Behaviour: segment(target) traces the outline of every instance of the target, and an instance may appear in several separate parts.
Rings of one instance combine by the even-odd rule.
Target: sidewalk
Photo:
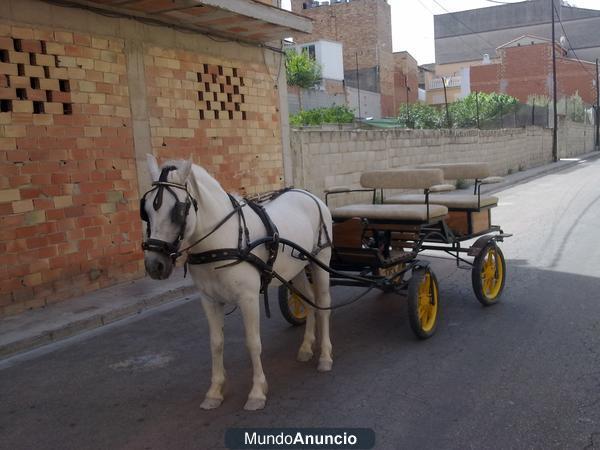
[[[113,286],[41,309],[24,312],[18,315],[0,318],[0,359],[73,336],[140,313],[146,310],[192,295],[195,291],[190,276],[184,280],[182,270],[178,270],[168,281],[157,281],[146,278]],[[535,178],[572,167],[584,161],[600,157],[600,152],[593,152],[574,159],[565,160],[528,170],[507,175],[501,183],[482,186],[482,193],[493,193]]]
[[[142,279],[123,283],[100,290],[44,308],[24,312],[17,315],[0,318],[0,359],[47,344],[61,340],[79,333],[97,328],[157,306],[193,294],[195,290],[190,277],[183,279],[183,270],[177,270],[169,280],[157,281],[146,277]]]

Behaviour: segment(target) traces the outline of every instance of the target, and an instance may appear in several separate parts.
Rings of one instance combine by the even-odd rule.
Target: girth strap
[[[266,229],[266,233],[269,240],[265,242],[265,246],[268,252],[267,260],[260,274],[261,276],[261,291],[263,294],[266,315],[270,318],[270,311],[268,297],[268,287],[273,278],[273,267],[279,251],[279,234],[277,228],[270,218],[268,214],[263,206],[253,201],[248,201],[248,204],[254,212],[258,215]]]

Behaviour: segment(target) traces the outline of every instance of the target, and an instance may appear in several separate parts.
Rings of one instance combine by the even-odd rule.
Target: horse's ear
[[[146,157],[150,175],[151,177],[151,181],[155,181],[159,179],[160,173],[157,160],[153,154],[147,154]]]
[[[190,174],[191,170],[192,163],[191,159],[186,161],[178,168],[178,172],[181,182],[184,183],[186,182]]]

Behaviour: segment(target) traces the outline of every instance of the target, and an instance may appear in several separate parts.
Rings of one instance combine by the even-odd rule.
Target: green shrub
[[[484,93],[480,92],[470,94],[466,97],[455,102],[449,105],[451,120],[454,127],[459,128],[472,128],[477,126],[477,113],[479,109],[479,120],[480,124],[484,122],[498,118],[502,115],[512,112],[519,102],[516,98],[505,94],[493,93]]]
[[[408,128],[423,129],[434,129],[441,128],[445,121],[445,117],[438,108],[427,104],[419,103],[413,103],[415,104],[403,105],[400,109],[400,114],[398,119],[401,126]]]
[[[354,119],[354,114],[352,110],[346,106],[333,106],[326,108],[319,108],[308,110],[302,110],[295,114],[290,116],[290,124],[295,126],[312,125],[320,125],[326,123],[331,124],[352,123]]]
[[[479,123],[497,118],[502,114],[510,113],[518,104],[518,99],[505,94],[491,93],[471,93],[466,97],[449,104],[448,106],[451,126],[455,128],[473,128],[477,126],[477,113],[479,109]],[[436,107],[420,103],[400,106],[398,121],[400,125],[407,128],[424,129],[438,129],[447,127],[447,122],[445,106]]]

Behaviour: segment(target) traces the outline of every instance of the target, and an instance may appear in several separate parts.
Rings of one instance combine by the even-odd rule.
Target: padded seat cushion
[[[417,166],[417,168],[435,168],[443,170],[445,180],[468,179],[481,179],[490,176],[490,167],[488,163],[472,162],[467,163],[451,163],[425,164]]]
[[[349,205],[336,208],[331,212],[334,219],[349,219],[355,217],[367,218],[372,220],[415,221],[427,222],[427,209],[426,205],[397,205],[375,204],[357,204],[355,205]],[[429,220],[442,218],[449,213],[447,207],[439,205],[430,204],[429,209]]]
[[[459,194],[453,193],[451,194],[431,194],[429,197],[430,206],[432,203],[446,206],[452,209],[478,209],[478,199],[477,195],[469,194]],[[421,204],[425,204],[425,195],[421,194],[405,194],[401,195],[393,196],[385,199],[385,204],[402,204],[406,205]],[[481,195],[480,207],[496,206],[498,202],[498,197],[486,195]]]

